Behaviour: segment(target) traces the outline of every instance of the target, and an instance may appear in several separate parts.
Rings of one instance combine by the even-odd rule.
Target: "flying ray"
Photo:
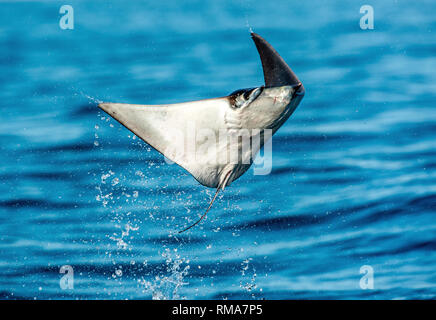
[[[113,103],[100,103],[99,107],[159,152],[185,169],[202,185],[217,189],[215,194],[206,211],[197,222],[181,231],[184,232],[200,222],[210,209],[219,192],[247,171],[256,155],[265,142],[265,133],[269,131],[273,135],[292,114],[306,93],[304,87],[298,78],[273,47],[264,39],[256,33],[251,33],[262,63],[265,82],[265,86],[238,90],[225,97],[173,104],[155,105],[148,105]],[[260,139],[260,144],[253,143],[256,139]]]

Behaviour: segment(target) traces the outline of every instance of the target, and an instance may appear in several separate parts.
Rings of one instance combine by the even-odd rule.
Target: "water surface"
[[[0,149],[0,299],[240,299],[424,299],[436,297],[436,226],[435,219],[436,197],[436,26],[434,1],[386,1],[374,3],[375,30],[361,30],[359,25],[361,1],[314,1],[208,1],[180,2],[70,1],[75,13],[74,31],[59,29],[59,7],[65,3],[56,1],[0,2],[0,98],[1,104]],[[179,166],[166,164],[162,156],[96,107],[98,101],[157,104],[224,96],[234,90],[263,84],[260,60],[249,35],[249,27],[266,38],[294,69],[306,87],[306,96],[294,114],[273,138],[273,170],[269,176],[255,176],[251,170],[224,191],[203,223],[181,236],[174,233],[201,216],[214,191],[201,186]],[[74,270],[74,290],[61,290],[59,268],[70,264]],[[374,269],[374,289],[361,290],[359,269],[366,264]]]

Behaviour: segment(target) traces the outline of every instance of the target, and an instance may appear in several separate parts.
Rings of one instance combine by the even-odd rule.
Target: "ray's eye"
[[[234,92],[230,95],[230,96],[233,101],[232,105],[236,108],[239,108],[247,106],[261,94],[264,88],[264,86],[259,87],[246,89],[241,89]]]
[[[262,86],[260,87],[254,88],[248,91],[244,92],[244,94],[243,95],[246,100],[251,102],[252,101],[256,99],[262,92],[264,88],[264,86]]]
[[[245,91],[243,94],[243,98],[246,100],[250,100],[249,99],[251,92],[255,89],[249,91]]]

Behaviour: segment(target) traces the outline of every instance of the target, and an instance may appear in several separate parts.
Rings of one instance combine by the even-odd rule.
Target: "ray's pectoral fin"
[[[220,190],[224,190],[225,187],[233,171],[229,171],[226,175],[222,183],[218,186],[214,196],[209,205],[207,209],[203,215],[193,224],[186,228],[178,232],[179,234],[184,232],[190,229],[199,223],[207,214],[211,208]]]
[[[217,169],[215,165],[201,160],[208,160],[197,156],[195,145],[195,134],[192,130],[207,128],[215,130],[223,126],[223,110],[228,107],[229,101],[224,98],[216,98],[175,104],[161,105],[146,105],[111,103],[102,103],[98,106],[118,121],[132,132],[166,157],[179,165],[192,174],[197,181],[206,187],[216,188],[219,183],[215,178]],[[214,140],[210,139],[208,143],[212,144]],[[202,146],[207,146],[205,142]]]

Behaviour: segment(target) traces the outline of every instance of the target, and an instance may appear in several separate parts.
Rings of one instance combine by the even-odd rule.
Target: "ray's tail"
[[[219,187],[218,187],[216,192],[205,213],[201,216],[199,220],[198,220],[193,224],[186,228],[178,232],[179,234],[184,232],[190,229],[199,223],[206,215],[209,211],[213,204],[221,188]]]
[[[209,211],[213,204],[218,194],[221,189],[224,190],[225,187],[230,178],[233,171],[234,170],[229,170],[231,171],[228,171],[224,178],[224,179],[219,185],[217,188],[216,192],[207,209],[205,213],[201,216],[199,220],[198,220],[193,224],[186,228],[178,232],[179,234],[184,232],[188,230],[198,224],[206,215]]]

